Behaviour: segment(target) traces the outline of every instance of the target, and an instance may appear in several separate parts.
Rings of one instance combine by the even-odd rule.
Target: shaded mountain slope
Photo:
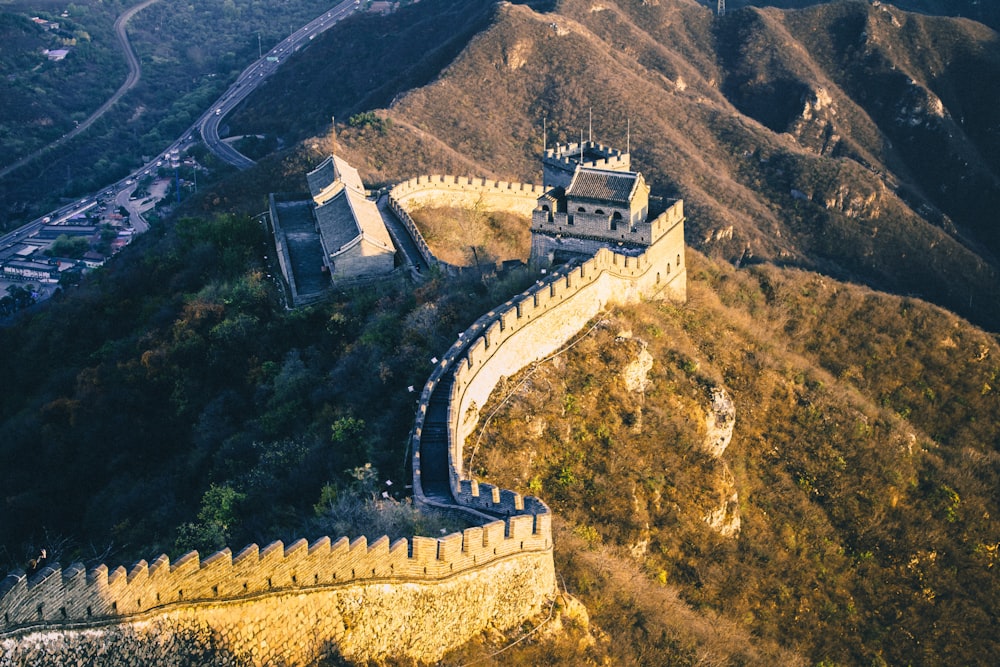
[[[984,24],[1000,30],[1000,5],[986,0],[896,0],[891,4],[907,11],[941,16],[964,17]],[[733,8],[748,6],[771,6],[785,9],[800,8],[821,4],[830,0],[731,0],[726,6]],[[881,4],[876,0],[872,4]]]

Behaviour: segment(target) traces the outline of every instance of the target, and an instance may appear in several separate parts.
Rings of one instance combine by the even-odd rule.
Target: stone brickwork
[[[596,254],[600,248],[608,247],[620,240],[623,245],[623,252],[636,247],[635,255],[651,242],[657,242],[665,235],[669,235],[672,230],[679,232],[672,235],[673,254],[683,257],[684,249],[683,232],[684,212],[682,200],[674,200],[665,210],[650,221],[631,227],[624,224],[618,231],[611,231],[607,215],[602,216],[574,214],[576,225],[569,225],[569,214],[565,212],[552,212],[539,209],[533,212],[532,223],[532,241],[531,256],[536,263],[546,265],[556,258],[563,259],[578,255],[588,256]],[[678,267],[676,260],[670,270]]]
[[[243,656],[238,664],[311,664],[322,649],[363,661],[398,656],[429,662],[489,626],[508,628],[537,613],[554,588],[550,516],[523,515],[494,521],[440,538],[413,537],[390,544],[386,536],[373,541],[323,538],[312,544],[301,539],[286,548],[278,541],[261,550],[253,544],[233,558],[228,548],[202,561],[194,551],[173,564],[163,555],[151,564],[141,561],[131,569],[46,568],[30,580],[22,574],[9,575],[0,586],[0,664],[39,665],[38,647],[57,644],[73,652],[94,652],[113,638],[122,646],[151,641],[154,647],[130,652],[146,656],[163,642],[179,642],[194,655]],[[465,589],[485,586],[493,593],[476,593],[477,606],[465,608]],[[443,636],[426,628],[453,626],[451,633]],[[345,620],[344,606],[355,605],[354,615]],[[260,618],[259,623],[245,628],[245,618]],[[29,659],[21,648],[37,644]],[[57,643],[41,639],[61,636]]]
[[[155,613],[131,615],[126,621],[109,624],[72,624],[59,629],[28,630],[0,640],[0,665],[49,666],[88,665],[140,667],[174,665],[313,665],[333,655],[359,663],[406,657],[428,664],[439,660],[446,651],[489,626],[509,628],[540,612],[547,600],[537,592],[542,585],[551,590],[551,550],[491,559],[486,567],[463,569],[456,574],[443,573],[442,578],[381,576],[349,584],[279,590],[226,601],[171,605]]]
[[[420,473],[421,441],[432,395],[446,375],[452,377],[447,423],[450,484],[454,498],[464,506],[502,514],[548,511],[541,501],[466,479],[462,469],[464,442],[478,424],[480,410],[499,381],[557,350],[608,304],[633,302],[643,298],[663,296],[679,301],[686,300],[686,269],[683,252],[683,225],[680,219],[675,226],[663,234],[658,241],[636,256],[616,253],[606,248],[599,249],[596,255],[578,265],[560,269],[527,291],[484,315],[463,333],[438,363],[422,394],[413,435],[414,469],[414,493],[417,501],[433,508],[438,502],[424,494]]]

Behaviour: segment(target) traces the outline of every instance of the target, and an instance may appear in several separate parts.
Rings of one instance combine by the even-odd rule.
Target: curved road
[[[328,11],[294,32],[244,70],[239,77],[211,109],[197,123],[206,147],[221,160],[241,170],[251,167],[256,163],[220,139],[218,130],[223,118],[246,98],[292,54],[302,48],[318,35],[358,9],[358,0],[343,0]]]
[[[115,34],[125,54],[128,68],[128,74],[125,81],[113,95],[85,120],[68,133],[48,145],[8,166],[0,171],[0,178],[28,163],[45,153],[67,142],[87,129],[126,94],[132,88],[137,84],[141,77],[141,67],[138,59],[126,33],[126,24],[136,13],[158,1],[159,0],[146,0],[128,9],[117,18],[114,25]]]

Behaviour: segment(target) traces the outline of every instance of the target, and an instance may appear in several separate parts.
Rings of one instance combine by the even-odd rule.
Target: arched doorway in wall
[[[618,225],[622,219],[621,212],[615,211],[611,217],[610,226],[610,231],[615,231],[618,229]]]

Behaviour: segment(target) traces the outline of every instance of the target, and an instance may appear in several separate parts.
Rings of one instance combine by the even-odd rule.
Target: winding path
[[[10,173],[48,152],[64,144],[86,130],[115,104],[132,88],[137,84],[141,77],[141,68],[139,60],[128,38],[126,31],[126,26],[128,22],[136,13],[158,1],[159,0],[146,0],[128,9],[117,18],[114,25],[115,34],[124,52],[129,72],[125,81],[113,95],[109,98],[93,113],[85,120],[68,133],[53,142],[33,153],[0,170],[0,178],[4,177]]]

